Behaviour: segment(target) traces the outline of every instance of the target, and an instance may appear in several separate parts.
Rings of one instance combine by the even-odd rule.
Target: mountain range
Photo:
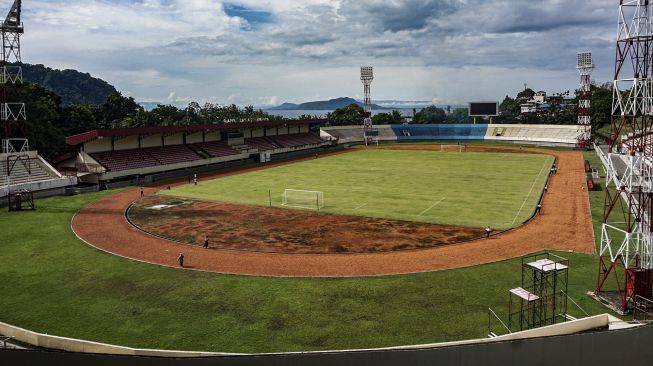
[[[339,98],[323,101],[315,101],[298,104],[292,103],[284,103],[275,107],[267,108],[265,109],[271,111],[280,110],[333,110],[345,107],[352,104],[356,104],[363,107],[363,103],[352,98],[346,97]],[[376,104],[372,104],[372,109],[378,110],[391,109]]]

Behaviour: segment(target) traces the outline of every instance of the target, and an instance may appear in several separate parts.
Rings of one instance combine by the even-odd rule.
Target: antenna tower
[[[361,80],[364,86],[364,110],[365,116],[363,130],[364,128],[364,138],[366,145],[374,143],[378,144],[378,132],[373,127],[372,121],[371,96],[371,84],[374,78],[373,73],[373,66],[363,66],[361,69]]]
[[[652,231],[653,197],[653,74],[653,33],[651,18],[653,4],[647,0],[624,1],[619,4],[619,22],[616,46],[616,59],[614,72],[611,135],[608,141],[607,172],[601,241],[599,271],[597,278],[596,295],[612,304],[621,311],[627,311],[638,297],[652,298],[653,249]]]
[[[592,60],[592,52],[582,52],[577,54],[577,65],[576,67],[579,72],[581,77],[580,86],[577,135],[577,145],[582,149],[586,149],[589,145],[591,138],[591,118],[590,114],[591,88],[591,80],[590,76],[592,71],[595,67]]]

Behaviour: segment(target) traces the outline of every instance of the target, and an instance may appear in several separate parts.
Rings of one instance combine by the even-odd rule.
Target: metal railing
[[[568,300],[572,302],[580,311],[584,313],[586,317],[589,317],[590,315],[575,301],[567,294],[563,291],[561,291],[563,295],[567,297]]]
[[[636,295],[634,300],[633,309],[633,320],[638,321],[653,321],[653,300],[650,300],[639,295]]]
[[[488,334],[491,336],[496,336],[496,332],[494,332],[494,329],[492,325],[492,319],[493,317],[506,329],[508,333],[512,333],[512,332],[509,328],[499,317],[491,308],[488,308]]]
[[[14,348],[16,347],[12,344],[10,342],[8,347],[8,342],[15,340],[14,339],[14,337],[10,336],[0,336],[0,343],[1,347],[0,348],[5,349],[10,348]]]

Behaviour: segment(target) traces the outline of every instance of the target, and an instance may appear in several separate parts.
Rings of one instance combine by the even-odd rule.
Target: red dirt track
[[[434,271],[478,265],[521,256],[544,249],[565,250],[588,253],[594,253],[594,239],[581,152],[526,148],[468,147],[467,151],[487,151],[544,153],[556,156],[558,163],[558,173],[552,176],[543,204],[542,213],[522,227],[485,239],[427,249],[365,254],[289,254],[259,253],[212,249],[207,250],[200,247],[177,243],[149,235],[132,226],[125,218],[125,212],[131,203],[138,199],[140,193],[138,188],[126,190],[109,196],[92,203],[79,211],[72,221],[72,227],[77,236],[98,249],[135,260],[167,266],[176,266],[179,253],[184,252],[186,268],[214,272],[247,275],[299,277],[326,277],[371,276]],[[439,145],[399,145],[382,148],[406,149],[439,150]],[[202,179],[214,178],[294,162],[294,161],[211,175]],[[146,188],[146,194],[152,194],[168,185]]]

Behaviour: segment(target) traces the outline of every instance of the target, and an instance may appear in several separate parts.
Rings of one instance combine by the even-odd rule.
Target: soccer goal
[[[283,200],[282,205],[284,206],[308,209],[319,210],[324,207],[324,196],[323,192],[319,191],[301,190],[289,189],[285,189],[283,195]]]
[[[467,146],[463,144],[453,145],[445,145],[441,144],[440,147],[440,151],[457,152],[465,152]]]

